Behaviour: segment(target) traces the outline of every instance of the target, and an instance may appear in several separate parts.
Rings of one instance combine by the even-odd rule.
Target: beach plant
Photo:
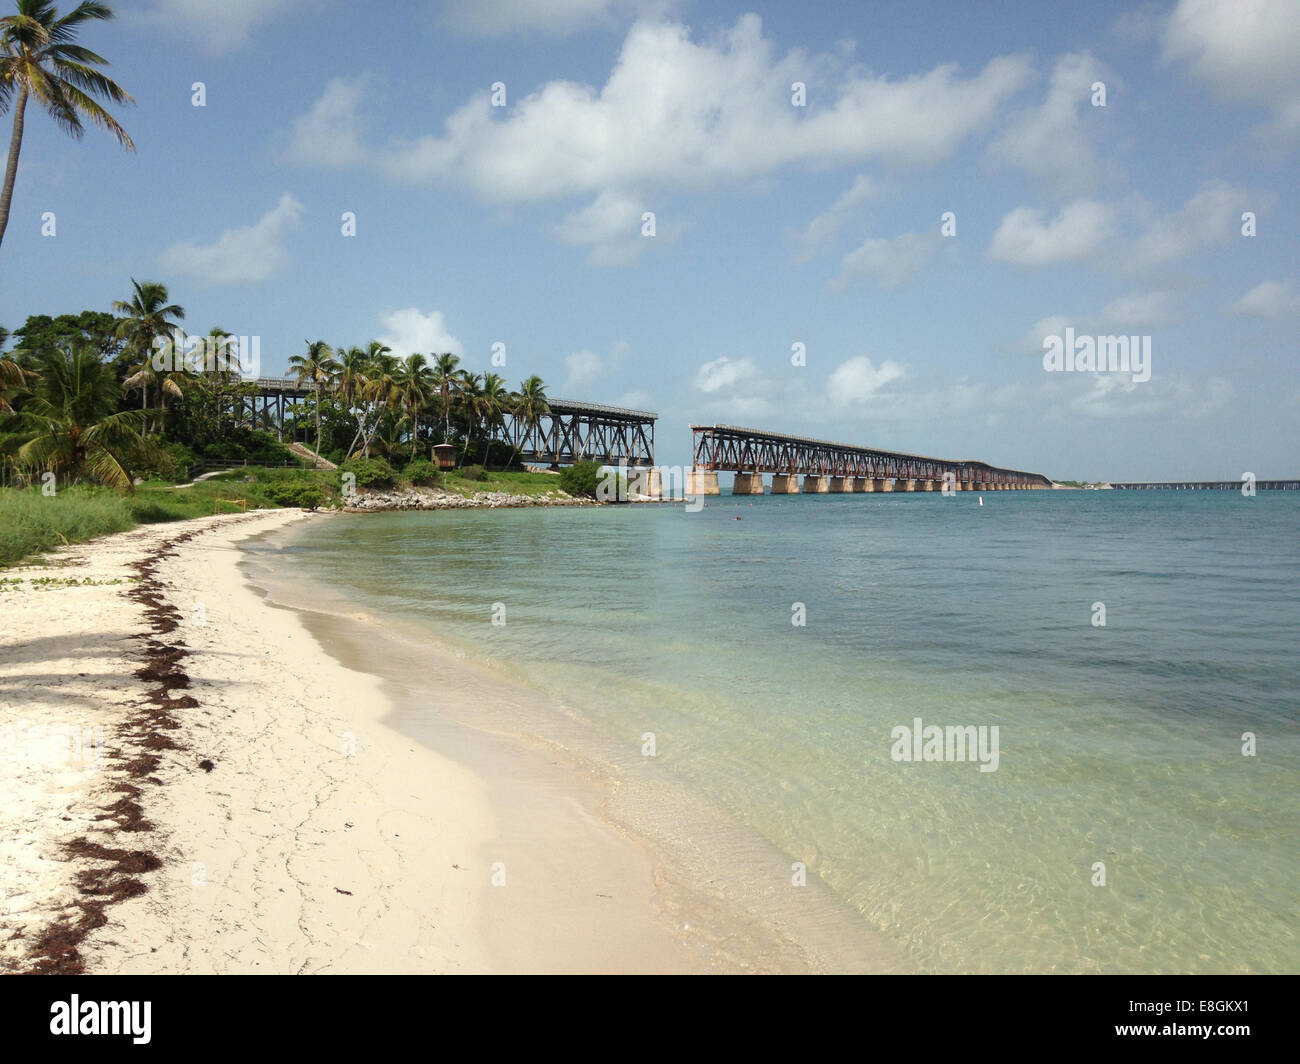
[[[3,187],[0,191],[0,244],[7,228],[24,133],[27,103],[34,99],[64,131],[77,140],[83,136],[86,121],[105,130],[127,150],[136,148],[127,132],[97,100],[104,99],[121,105],[135,102],[125,90],[97,68],[107,65],[107,60],[76,42],[80,28],[88,22],[113,19],[115,13],[107,3],[83,2],[63,17],[49,0],[16,0],[16,13],[0,18],[0,115],[13,111],[13,123]]]
[[[20,468],[35,473],[55,473],[56,483],[90,480],[124,492],[133,490],[133,465],[147,458],[151,449],[140,433],[147,415],[144,411],[129,410],[115,412],[118,385],[110,366],[101,361],[96,352],[81,344],[42,351],[33,396],[25,402],[18,416],[20,428],[16,440],[15,461]]]
[[[427,459],[416,459],[408,464],[403,471],[403,478],[414,485],[426,485],[438,483],[441,475],[440,469]]]
[[[396,474],[388,462],[380,458],[353,457],[338,466],[340,474],[351,473],[355,478],[356,487],[374,488],[392,487],[396,480]]]
[[[597,488],[601,479],[601,463],[590,460],[578,462],[562,470],[559,476],[559,487],[570,496],[596,498]]]

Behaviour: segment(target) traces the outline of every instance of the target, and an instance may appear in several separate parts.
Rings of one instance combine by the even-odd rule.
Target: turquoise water
[[[1279,972],[1300,970],[1298,934],[1300,731],[1300,494],[1036,492],[974,495],[719,497],[697,514],[675,506],[384,514],[311,523],[282,555],[380,616],[400,617],[564,700],[596,734],[638,761],[645,732],[655,735],[653,770],[724,810],[738,830],[760,836],[816,876],[921,971]],[[977,763],[893,761],[891,732],[919,717],[926,724],[999,728],[997,771],[981,772]],[[1257,756],[1242,756],[1244,732],[1256,735]],[[1094,603],[1104,603],[1106,626],[1094,626]],[[1096,861],[1105,864],[1105,886],[1094,885]],[[497,602],[507,623],[491,624]],[[807,623],[791,624],[801,602]]]

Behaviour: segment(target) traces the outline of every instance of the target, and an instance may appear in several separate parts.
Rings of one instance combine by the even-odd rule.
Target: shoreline
[[[504,744],[491,754],[497,773],[493,781],[390,726],[395,706],[381,679],[341,663],[324,648],[304,612],[271,604],[244,579],[240,541],[311,520],[347,520],[284,510],[206,518],[139,529],[61,550],[45,564],[22,570],[29,581],[53,570],[98,582],[46,592],[27,582],[7,600],[17,623],[0,631],[6,649],[0,680],[7,697],[25,680],[18,709],[34,723],[100,729],[95,765],[5,759],[5,861],[0,873],[5,969],[108,973],[207,972],[739,971],[667,926],[656,904],[657,871],[646,849],[599,816],[600,788],[557,759]],[[73,651],[97,657],[98,669],[72,674]],[[153,700],[156,727],[137,728],[140,704]],[[90,909],[105,886],[111,895],[100,913]]]

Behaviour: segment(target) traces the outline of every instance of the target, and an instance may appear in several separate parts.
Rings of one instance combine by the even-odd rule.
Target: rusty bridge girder
[[[948,473],[959,483],[1051,487],[1051,480],[1040,474],[996,467],[980,461],[940,459],[724,425],[692,426],[694,468],[698,470],[890,479],[943,481]]]

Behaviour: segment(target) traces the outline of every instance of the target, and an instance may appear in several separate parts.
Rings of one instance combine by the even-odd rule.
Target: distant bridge
[[[1201,481],[1112,483],[1111,487],[1116,490],[1239,490],[1248,482],[1240,480],[1235,481]],[[1255,480],[1254,484],[1255,490],[1268,490],[1295,491],[1300,490],[1300,480]]]
[[[1041,474],[997,467],[979,461],[941,459],[724,425],[692,426],[694,467],[688,478],[687,494],[718,494],[718,471],[734,471],[734,494],[763,494],[763,474],[772,474],[773,494],[817,492],[936,491],[947,485],[952,490],[1019,490],[1051,488],[1052,481]]]
[[[591,459],[605,464],[654,465],[654,433],[657,413],[562,399],[548,399],[548,412],[531,424],[511,413],[504,414],[503,425],[494,430],[491,440],[517,449],[522,460],[546,463],[555,466]],[[294,413],[294,405],[313,396],[312,384],[289,378],[259,378],[245,382],[256,387],[228,397],[228,415],[235,423],[276,432],[282,439],[286,415]]]

